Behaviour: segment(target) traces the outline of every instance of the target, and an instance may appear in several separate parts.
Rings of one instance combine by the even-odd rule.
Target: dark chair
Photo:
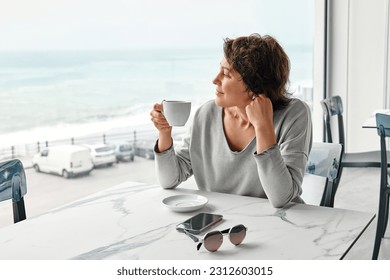
[[[390,137],[390,115],[380,114],[376,114],[376,119],[378,134],[380,136],[381,156],[381,167],[379,201],[379,205],[377,217],[377,226],[372,259],[377,260],[382,239],[385,233],[388,221],[389,204],[390,188],[388,181],[389,172],[388,171],[387,159],[388,157],[386,143],[386,137]]]
[[[13,209],[14,223],[24,220],[26,216],[24,200],[23,196],[27,193],[26,178],[23,166],[20,160],[15,159],[0,163],[0,201],[12,199]]]
[[[334,143],[313,143],[306,167],[305,173],[319,176],[323,178],[323,180],[317,179],[318,185],[314,187],[314,182],[313,178],[308,178],[304,175],[312,182],[305,184],[305,178],[302,186],[303,190],[302,197],[306,203],[311,204],[329,207],[333,207],[334,203],[334,199],[340,177],[340,170],[342,151],[342,145]]]
[[[323,110],[323,119],[325,131],[325,142],[332,143],[337,143],[341,144],[343,148],[342,155],[342,159],[340,168],[339,172],[341,178],[342,172],[344,167],[354,168],[373,167],[380,168],[381,164],[381,155],[380,151],[373,151],[353,153],[345,153],[345,135],[343,119],[343,106],[342,101],[340,96],[335,96],[325,99],[320,102]],[[335,116],[337,119],[336,125],[332,126],[336,131],[332,132],[331,116]],[[336,139],[336,134],[338,134],[338,142]],[[335,187],[337,192],[338,183]],[[390,158],[390,154],[388,151],[388,158]]]
[[[321,101],[321,104],[323,111],[326,140],[325,142],[332,143],[338,143],[343,145],[343,152],[342,163],[341,167],[356,167],[354,168],[363,167],[375,167],[379,168],[381,163],[380,151],[374,151],[354,153],[345,153],[345,135],[343,119],[343,106],[342,101],[340,96],[335,96],[328,98]],[[338,141],[335,140],[335,136],[332,132],[331,125],[331,116],[337,116],[337,122],[336,129],[338,133]]]

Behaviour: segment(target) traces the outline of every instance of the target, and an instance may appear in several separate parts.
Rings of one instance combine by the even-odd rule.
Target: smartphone
[[[200,213],[196,215],[177,225],[176,228],[177,230],[184,229],[191,233],[196,234],[202,233],[201,232],[222,220],[223,216],[218,214],[204,213]]]

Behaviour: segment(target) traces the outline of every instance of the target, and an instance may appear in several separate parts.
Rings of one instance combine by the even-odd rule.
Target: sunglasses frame
[[[241,242],[237,244],[231,243],[233,244],[237,246],[237,245],[241,244],[244,239],[245,239],[248,228],[241,224],[229,228],[221,231],[213,231],[206,233],[202,240],[198,238],[198,237],[193,234],[189,232],[185,229],[180,229],[179,231],[184,233],[192,239],[193,241],[199,243],[197,244],[197,248],[198,252],[199,250],[204,243],[207,238],[215,234],[219,234],[223,237],[224,236],[230,236],[231,233],[234,228],[241,227],[245,231],[245,235]],[[208,251],[213,252],[215,252],[209,249],[205,247]],[[219,247],[215,250],[216,252],[219,248]],[[230,239],[229,240],[232,242]]]

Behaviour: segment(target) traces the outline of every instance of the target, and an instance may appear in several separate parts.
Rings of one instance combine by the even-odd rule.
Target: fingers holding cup
[[[170,126],[162,112],[163,108],[161,104],[156,103],[156,105],[155,103],[151,112],[150,111],[151,120],[156,128],[159,130],[163,130],[171,128],[171,126]]]

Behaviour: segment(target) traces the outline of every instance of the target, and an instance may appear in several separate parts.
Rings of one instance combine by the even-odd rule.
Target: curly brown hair
[[[253,35],[240,37],[233,39],[226,38],[224,41],[224,54],[227,61],[236,72],[240,74],[248,90],[254,93],[255,95],[264,94],[272,101],[274,111],[284,108],[290,101],[288,89],[290,68],[290,62],[287,55],[276,39],[268,35],[262,36],[258,34],[251,34]]]

